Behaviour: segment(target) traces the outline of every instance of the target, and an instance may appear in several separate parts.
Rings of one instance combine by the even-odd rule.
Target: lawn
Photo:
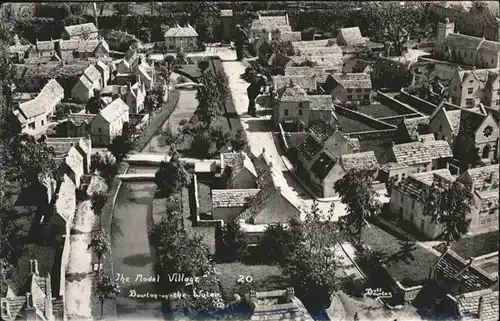
[[[234,294],[244,295],[251,290],[260,291],[268,291],[272,290],[285,289],[288,285],[278,266],[262,265],[248,265],[238,262],[233,263],[228,263],[216,264],[216,268],[220,273],[219,278],[224,298],[228,300],[234,300]],[[246,279],[251,282],[238,283],[238,279]]]
[[[371,105],[359,106],[357,111],[364,114],[376,119],[387,117],[395,116],[399,115],[399,113],[391,108],[385,105],[381,104],[375,104]]]
[[[476,257],[495,252],[499,250],[499,235],[497,230],[493,232],[487,233],[471,236],[463,237],[460,241],[456,242],[451,245],[451,249],[464,258],[468,259],[472,257]],[[437,246],[435,247],[438,251],[442,252],[445,250],[445,246]]]
[[[338,121],[342,132],[347,134],[350,133],[369,131],[372,131],[376,129],[364,123],[346,116],[345,115],[337,114]]]
[[[206,182],[198,181],[198,206],[199,204],[198,213],[201,214],[207,214],[212,213],[213,210],[212,205],[211,188]]]
[[[386,270],[391,277],[399,281],[406,286],[410,286],[418,284],[422,284],[424,280],[428,279],[430,269],[436,262],[438,257],[427,249],[417,246],[415,251],[413,252],[414,260],[409,262],[408,264],[404,262],[397,262],[386,267]],[[365,245],[369,246],[374,250],[381,251],[389,255],[396,253],[400,248],[399,239],[374,224],[370,224],[370,227],[363,230],[362,238]]]

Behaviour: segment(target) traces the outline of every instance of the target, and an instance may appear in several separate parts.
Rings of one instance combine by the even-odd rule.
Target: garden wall
[[[421,285],[414,286],[406,288],[398,281],[395,282],[396,286],[396,292],[403,298],[405,302],[410,303],[414,300],[421,290],[422,290],[423,286]]]
[[[379,90],[378,92],[377,90],[377,100],[383,104],[387,105],[388,106],[392,109],[396,111],[400,114],[408,115],[417,114],[422,115],[420,116],[425,116],[425,115],[421,113],[416,109],[415,109],[408,105],[404,104],[400,101],[384,93]]]
[[[192,183],[189,188],[190,192],[194,196],[194,200],[192,203],[195,208],[191,210],[194,215],[194,224],[195,226],[206,227],[215,227],[219,226],[223,224],[223,220],[210,220],[202,219],[200,218],[199,207],[198,180],[197,176],[198,175],[194,174],[193,175]]]
[[[335,111],[340,114],[345,116],[363,123],[377,130],[380,130],[395,129],[396,127],[368,116],[364,114],[357,112],[341,106],[335,105]]]
[[[366,140],[387,139],[391,139],[395,137],[397,130],[398,129],[388,129],[384,130],[368,131],[364,132],[352,133],[349,134],[350,137],[357,138],[361,141]]]
[[[60,283],[59,290],[59,294],[57,295],[64,297],[66,292],[65,288],[66,284],[66,272],[69,261],[69,257],[71,249],[70,239],[69,234],[65,239],[64,243],[61,257],[60,272],[60,277],[59,281]]]
[[[400,93],[398,96],[399,100],[410,105],[415,108],[418,112],[428,115],[432,114],[437,107],[437,106],[433,104],[414,95],[409,94],[405,89],[401,89]]]

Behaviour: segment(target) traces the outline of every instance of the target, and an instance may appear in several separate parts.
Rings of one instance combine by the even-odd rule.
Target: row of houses
[[[54,150],[57,169],[53,174],[40,176],[39,181],[43,191],[41,201],[37,206],[43,209],[41,217],[33,216],[33,221],[39,220],[40,224],[31,223],[38,229],[49,232],[44,234],[45,242],[54,247],[61,245],[66,249],[69,245],[69,237],[73,224],[76,208],[76,190],[83,185],[84,176],[90,175],[90,166],[92,146],[90,139],[82,138],[46,138],[45,143]],[[32,320],[38,319],[45,320],[68,320],[65,308],[64,286],[65,278],[57,274],[65,275],[64,255],[57,255],[53,257],[39,257],[42,261],[30,258],[27,279],[25,283],[8,284],[5,295],[1,299],[1,316],[3,320],[17,320],[21,319]],[[60,266],[60,271],[51,271],[54,266]],[[62,251],[69,253],[67,249]],[[26,269],[19,267],[22,271]],[[61,263],[52,260],[61,261]]]

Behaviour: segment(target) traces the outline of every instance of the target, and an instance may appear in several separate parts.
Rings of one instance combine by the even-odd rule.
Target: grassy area
[[[405,262],[399,262],[393,263],[386,267],[386,270],[391,277],[399,281],[406,286],[417,284],[421,284],[424,280],[428,279],[430,269],[436,262],[438,257],[427,249],[417,246],[415,251],[412,253],[414,260],[407,263]],[[386,254],[391,255],[399,251],[400,247],[398,238],[375,225],[371,223],[370,228],[363,229],[362,239],[364,244],[371,247],[374,250],[381,251]]]
[[[164,104],[160,112],[153,115],[153,117],[150,121],[149,125],[145,127],[144,131],[142,132],[140,137],[137,139],[135,149],[138,151],[142,151],[147,145],[152,138],[156,135],[158,131],[168,118],[176,106],[179,100],[180,95],[178,91],[170,91],[168,99]]]
[[[375,105],[371,105],[359,106],[357,111],[372,117],[376,119],[381,118],[395,116],[399,115],[399,113],[391,108],[382,104],[373,104]]]
[[[340,126],[343,133],[352,133],[357,132],[372,131],[376,129],[364,123],[346,116],[345,115],[337,114],[338,121]]]
[[[476,257],[491,253],[499,250],[499,236],[497,231],[493,231],[495,232],[486,233],[473,236],[468,236],[463,238],[459,241],[452,244],[451,249],[464,258],[468,259],[471,257]],[[437,246],[435,247],[438,251],[442,252],[445,250],[445,246]]]
[[[198,205],[199,203],[198,213],[211,213],[212,211],[212,205],[211,188],[210,186],[203,182],[199,181],[198,184]]]
[[[248,265],[238,262],[232,263],[216,264],[216,268],[221,274],[219,275],[220,283],[224,297],[228,300],[234,300],[234,294],[244,295],[251,290],[262,291],[266,291],[286,288],[288,285],[278,266],[262,265]],[[240,278],[247,278],[252,280],[251,282],[237,283]]]

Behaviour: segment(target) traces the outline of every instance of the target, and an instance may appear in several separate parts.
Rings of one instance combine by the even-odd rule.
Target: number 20
[[[242,275],[239,275],[238,281],[236,282],[241,283],[251,283],[253,281],[253,277],[251,276],[246,276],[246,277]]]

